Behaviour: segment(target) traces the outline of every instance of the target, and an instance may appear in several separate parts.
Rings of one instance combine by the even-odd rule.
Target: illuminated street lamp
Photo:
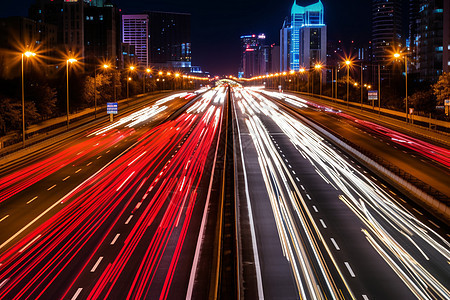
[[[130,66],[129,68],[127,84],[127,100],[129,97],[129,81],[131,81],[132,80],[130,76],[130,71],[134,71],[135,70],[135,66]]]
[[[405,71],[405,79],[406,97],[405,101],[406,111],[406,120],[407,124],[409,121],[408,102],[408,77],[407,58],[407,54],[405,53],[402,54],[397,52],[393,55],[395,59],[398,59],[402,57],[402,56],[404,57]]]
[[[35,53],[28,51],[24,53],[22,53],[21,57],[21,61],[22,81],[22,135],[23,147],[25,147],[25,121],[24,94],[24,57],[26,57],[28,58],[36,56],[36,53]]]
[[[347,67],[347,107],[349,104],[349,71],[351,63],[351,61],[350,60],[346,60],[345,63]]]
[[[319,90],[320,96],[321,98],[322,92],[322,73],[321,69],[323,68],[321,64],[317,64],[314,67],[319,73],[320,82],[319,80],[320,86]]]
[[[95,105],[94,112],[94,117],[96,120],[97,112],[97,101],[96,92],[97,90],[96,83],[97,67],[95,67],[94,70],[94,107]],[[104,70],[107,70],[109,67],[109,65],[107,64],[105,64],[102,66]]]
[[[66,102],[67,108],[67,129],[69,129],[69,63],[72,64],[78,61],[74,58],[70,58],[66,60],[66,70],[67,88],[67,95],[66,99],[67,103]]]

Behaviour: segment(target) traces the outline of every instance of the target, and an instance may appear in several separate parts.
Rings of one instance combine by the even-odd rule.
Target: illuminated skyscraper
[[[149,18],[148,14],[134,14],[132,15],[122,15],[122,42],[130,45],[134,47],[137,59],[139,66],[143,67],[145,68],[149,66],[149,28],[148,24],[149,22]]]
[[[247,78],[266,74],[266,68],[267,64],[266,57],[267,49],[269,49],[265,47],[265,37],[264,33],[259,35],[249,35],[241,36],[241,69],[240,74]]]
[[[322,3],[320,0],[305,6],[299,6],[295,0],[291,12],[291,22],[290,65],[290,69],[297,71],[302,67],[309,68],[317,63],[324,65],[326,64],[327,36],[327,29],[324,20],[324,8]]]
[[[372,31],[373,57],[374,63],[385,65],[391,58],[390,52],[404,48],[401,31],[402,29],[401,0],[373,0],[372,13]]]

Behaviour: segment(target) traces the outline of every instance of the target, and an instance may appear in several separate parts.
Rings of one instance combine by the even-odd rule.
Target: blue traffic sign
[[[118,114],[118,103],[116,102],[108,102],[107,105],[107,114]]]

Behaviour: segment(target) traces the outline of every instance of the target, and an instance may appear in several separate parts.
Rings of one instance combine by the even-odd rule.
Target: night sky
[[[279,42],[279,31],[285,17],[289,15],[294,0],[232,0],[224,1],[202,0],[156,0],[152,1],[134,0],[116,0],[118,7],[122,9],[122,13],[135,13],[150,10],[181,12],[188,12],[192,14],[192,31],[193,65],[198,65],[213,74],[224,75],[236,74],[238,69],[240,57],[240,44],[239,37],[244,34],[252,34],[265,33],[269,43]],[[370,38],[371,0],[322,0],[325,7],[325,21],[328,26],[328,39],[350,41],[367,42]],[[17,2],[9,1],[3,4],[0,17],[12,16],[14,15],[27,16],[28,7],[35,0],[22,0]],[[298,0],[298,4],[302,6],[302,0]]]

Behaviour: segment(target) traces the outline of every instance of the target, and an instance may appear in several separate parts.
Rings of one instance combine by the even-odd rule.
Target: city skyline
[[[273,6],[273,2],[267,0],[261,1],[248,1],[244,3],[234,0],[229,1],[226,7],[218,4],[211,4],[206,0],[186,1],[177,0],[165,1],[123,1],[114,1],[123,14],[144,12],[146,10],[151,11],[186,12],[192,14],[192,64],[200,66],[213,74],[224,75],[236,74],[240,63],[240,36],[251,33],[265,33],[267,37],[267,43],[279,43],[279,31],[285,17],[289,15],[293,0],[282,0],[277,6]],[[371,0],[366,0],[356,2],[347,0],[336,2],[324,0],[325,16],[328,26],[328,40],[356,40],[360,42],[368,42],[371,38]],[[25,0],[20,8],[8,3],[1,13],[0,18],[13,15],[27,16],[29,7],[35,0]],[[298,1],[299,6],[309,1]],[[240,10],[233,9],[239,4]]]

